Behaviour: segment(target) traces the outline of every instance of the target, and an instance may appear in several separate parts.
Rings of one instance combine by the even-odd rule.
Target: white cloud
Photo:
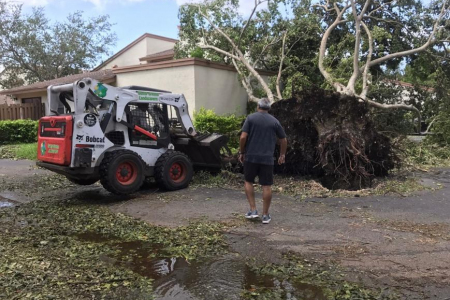
[[[116,4],[124,4],[142,2],[147,0],[82,0],[85,2],[89,2],[95,5],[98,9],[102,9],[106,8],[107,5]]]
[[[93,4],[96,8],[102,9],[106,8],[107,5],[112,4],[125,4],[145,1],[147,0],[70,0],[70,1],[89,2]],[[23,4],[26,6],[45,6],[52,2],[62,2],[67,1],[69,0],[5,0],[8,2],[18,4]]]
[[[17,4],[23,4],[26,6],[46,6],[50,2],[53,0],[6,0],[6,2]]]
[[[180,6],[187,3],[195,3],[195,1],[183,0],[176,0],[176,3]]]
[[[120,4],[124,5],[132,3],[143,2],[149,0],[69,0],[72,1],[87,2],[91,3],[98,9],[104,10],[110,5],[115,5]],[[53,2],[59,2],[70,1],[68,0],[6,0],[7,2],[14,3],[21,3],[27,6],[45,6]],[[245,16],[249,15],[253,9],[254,5],[254,0],[239,0],[239,12]],[[201,0],[175,0],[176,4],[180,6],[184,4],[189,3],[204,2]],[[265,4],[259,6],[258,10],[262,9],[267,7],[267,3],[263,3]]]

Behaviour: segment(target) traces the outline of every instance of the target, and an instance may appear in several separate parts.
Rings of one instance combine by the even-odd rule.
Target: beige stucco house
[[[125,86],[134,85],[150,87],[170,91],[176,93],[183,93],[187,99],[191,115],[202,107],[215,110],[217,114],[235,113],[242,114],[246,113],[247,95],[240,83],[234,67],[227,65],[196,58],[190,58],[174,60],[174,46],[177,40],[146,33],[115,54],[97,67],[92,71],[11,89],[0,92],[0,94],[9,95],[20,103],[25,103],[31,99],[39,100],[46,105],[46,114],[49,114],[46,91],[48,85],[70,83],[85,77],[90,77],[114,86]],[[268,72],[260,71],[261,75],[266,78],[272,74]]]

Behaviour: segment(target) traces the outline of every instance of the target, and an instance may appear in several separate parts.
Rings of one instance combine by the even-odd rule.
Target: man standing
[[[246,195],[250,206],[250,211],[244,216],[249,219],[260,217],[259,216],[256,208],[253,183],[257,175],[259,179],[259,183],[262,187],[263,193],[263,210],[262,223],[267,224],[271,221],[271,217],[269,213],[269,208],[271,203],[272,195],[271,187],[273,183],[274,150],[277,143],[279,143],[281,148],[278,160],[278,164],[285,164],[285,156],[287,145],[286,135],[279,121],[274,117],[268,113],[270,106],[270,102],[266,97],[258,101],[257,112],[248,116],[243,126],[240,138],[240,144],[239,161],[244,164],[245,186]]]

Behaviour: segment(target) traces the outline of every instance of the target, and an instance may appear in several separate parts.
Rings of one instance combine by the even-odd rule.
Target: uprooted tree
[[[388,110],[403,109],[416,112],[418,116],[418,130],[420,130],[420,112],[415,106],[403,103],[391,104],[380,103],[368,97],[372,81],[372,73],[380,66],[394,59],[402,58],[422,52],[442,40],[445,34],[444,27],[449,11],[447,0],[440,3],[440,9],[430,27],[426,27],[427,22],[411,21],[412,16],[403,3],[395,6],[394,2],[381,2],[369,0],[362,2],[350,0],[343,4],[327,0],[327,3],[316,5],[325,11],[329,22],[323,35],[319,51],[318,66],[325,80],[340,94],[338,98],[324,95],[321,100],[310,103],[322,106],[322,110],[315,107],[306,107],[304,97],[299,105],[303,107],[302,119],[311,120],[318,135],[317,159],[325,175],[332,178],[334,183],[341,181],[351,188],[365,185],[373,175],[382,175],[395,166],[398,160],[387,138],[377,132],[367,115],[369,107]],[[327,48],[329,38],[340,25],[344,29],[340,31],[347,33],[347,38],[343,38],[347,45],[340,61],[344,67],[350,67],[349,76],[333,76],[332,68],[326,67],[325,60],[328,54],[336,54],[336,49]],[[390,27],[401,31],[396,35],[397,41],[383,41],[392,34],[385,29]],[[411,30],[417,25],[421,32]]]
[[[424,8],[419,1],[386,1],[372,0],[362,1],[350,0],[343,3],[328,0],[311,7],[301,19],[317,20],[317,24],[324,24],[319,44],[315,51],[318,69],[326,82],[315,82],[324,87],[333,87],[335,93],[319,90],[296,92],[292,86],[292,99],[275,102],[272,112],[282,121],[291,143],[286,157],[291,163],[283,167],[283,171],[292,173],[325,175],[333,185],[355,187],[368,184],[373,175],[384,175],[397,164],[398,159],[388,138],[376,131],[369,115],[371,108],[387,110],[405,109],[417,113],[420,124],[420,112],[415,106],[404,103],[387,104],[369,97],[374,75],[379,78],[387,70],[397,68],[411,57],[415,56],[440,43],[448,43],[448,0],[433,3],[429,8]],[[250,79],[256,79],[269,99],[281,98],[280,79],[286,66],[285,59],[293,54],[286,55],[296,44],[297,39],[290,39],[286,46],[286,37],[296,35],[301,39],[307,29],[288,26],[296,21],[280,14],[277,2],[269,3],[267,8],[258,10],[264,0],[256,0],[253,10],[246,19],[237,16],[236,1],[216,1],[186,6],[187,11],[198,16],[190,25],[199,27],[195,45],[220,55],[224,62],[233,64],[238,72],[251,100],[256,100]],[[275,59],[278,63],[275,84],[276,95],[257,73],[257,67],[270,65],[273,69]],[[309,3],[301,1],[288,2],[294,9]],[[231,13],[224,13],[223,7],[228,7]]]

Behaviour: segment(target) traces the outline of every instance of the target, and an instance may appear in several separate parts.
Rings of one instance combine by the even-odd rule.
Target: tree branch
[[[251,20],[258,6],[267,1],[269,0],[255,0],[255,5],[244,27],[241,31],[239,38],[239,42],[238,45],[240,48],[241,39]]]
[[[351,93],[351,94],[355,94],[355,85],[360,73],[359,65],[361,36],[361,17],[357,13],[355,0],[351,0],[351,5],[353,16],[355,20],[355,38],[353,58],[353,71],[347,85],[347,91]],[[366,4],[370,1],[366,0]]]
[[[235,54],[230,53],[220,49],[214,46],[207,45],[203,45],[203,47],[208,47],[232,58],[239,60],[247,69],[259,82],[261,86],[265,91],[270,102],[274,102],[274,97],[271,90],[267,84],[255,69],[255,68],[251,66],[245,56],[233,40],[223,31],[214,24],[208,16],[208,15],[202,12],[200,5],[192,4],[187,4],[192,6],[197,7],[199,12],[217,32],[219,32],[231,45]]]
[[[253,64],[253,68],[255,68],[257,67],[257,63],[260,61],[263,56],[265,52],[270,46],[274,45],[279,42],[280,38],[279,40],[278,37],[274,37],[272,41],[273,42],[268,42],[263,48],[260,54]]]
[[[318,7],[323,9],[327,12],[329,12],[335,9],[333,8],[329,8],[330,2],[329,4],[329,0],[326,1],[328,2],[324,5],[322,5],[316,4],[312,6],[314,7]]]
[[[395,58],[409,55],[424,51],[425,50],[432,44],[439,24],[442,18],[446,11],[446,0],[443,5],[440,13],[438,17],[433,26],[433,29],[427,41],[421,46],[420,47],[409,50],[399,52],[390,54],[380,58],[374,60],[370,62],[369,67],[377,65],[382,63],[388,60]]]
[[[336,2],[332,4],[334,5],[333,6],[338,15],[342,14],[341,13],[341,12]]]
[[[230,37],[214,24],[208,16],[202,12],[201,7],[202,6],[194,4],[190,4],[188,5],[194,6],[198,8],[199,12],[217,32],[218,32],[231,44],[233,48],[237,48],[236,44],[233,41]]]
[[[428,126],[425,132],[425,134],[429,133],[430,129],[431,131],[432,126],[435,122],[436,121],[439,119],[439,115],[438,115],[434,117]]]
[[[299,42],[302,37],[300,36],[291,46],[286,53],[286,55],[289,54],[293,47],[297,42]]]
[[[210,49],[214,50],[231,58],[234,59],[240,60],[240,58],[239,57],[232,54],[217,47],[210,45],[202,44],[204,45],[199,45],[200,48],[205,49]]]
[[[371,0],[366,0],[366,2],[360,14],[359,15],[360,20],[362,20],[362,17],[365,15],[368,8],[371,2]]]
[[[280,84],[282,69],[283,64],[285,57],[285,44],[287,33],[287,31],[286,31],[283,36],[282,43],[281,56],[280,60],[279,69],[276,81],[276,87],[277,95],[279,99],[282,99],[282,97],[280,89]]]
[[[324,59],[327,45],[327,41],[332,31],[341,23],[341,19],[346,10],[350,8],[352,4],[348,4],[340,11],[335,2],[334,4],[334,8],[338,14],[334,22],[328,27],[323,36],[321,41],[319,53],[319,70],[326,80],[328,82],[335,87],[338,92],[344,91],[345,87],[339,83],[334,81],[330,73],[325,69],[324,64]]]
[[[361,22],[361,23],[365,31],[368,36],[368,40],[369,50],[365,66],[363,73],[363,85],[362,92],[360,96],[361,98],[365,99],[369,89],[369,84],[368,84],[370,73],[369,74],[370,69],[369,67],[371,59],[372,59],[373,51],[373,39],[372,34],[366,24],[362,21]]]
[[[400,22],[394,20],[390,20],[366,15],[367,16],[363,16],[363,18],[375,20],[379,22],[389,23],[396,24],[400,26],[402,26],[404,25]]]
[[[401,104],[382,104],[366,98],[367,99],[362,99],[358,100],[361,102],[365,102],[370,106],[377,108],[384,109],[390,109],[388,110],[395,109],[402,109],[414,112],[416,112],[418,116],[418,132],[420,135],[421,131],[421,114],[419,110],[415,107],[413,105]]]
[[[276,82],[277,95],[278,99],[282,99],[282,96],[280,88],[281,75],[283,70],[282,68],[284,61],[284,60],[289,53],[297,42],[302,38],[300,36],[291,46],[286,52],[285,49],[285,42],[287,35],[287,31],[286,31],[283,37],[282,46],[282,55],[280,61],[279,69]]]
[[[351,76],[347,85],[347,91],[353,94],[355,93],[355,88],[356,82],[361,73],[359,65],[360,56],[361,42],[361,26],[363,17],[367,10],[370,4],[371,0],[366,0],[363,8],[359,15],[356,10],[356,0],[351,0],[352,8],[353,15],[355,20],[355,44],[353,58],[353,72]]]
[[[236,70],[241,78],[241,82],[248,95],[249,99],[254,102],[258,102],[258,99],[254,96],[253,95],[253,90],[251,86],[251,83],[247,81],[245,76],[241,71],[237,64],[235,59],[232,59],[232,62]]]
[[[372,16],[372,14],[384,8],[384,6],[390,5],[391,4],[397,0],[394,0],[392,1],[381,4],[382,5],[368,13],[368,16]]]

